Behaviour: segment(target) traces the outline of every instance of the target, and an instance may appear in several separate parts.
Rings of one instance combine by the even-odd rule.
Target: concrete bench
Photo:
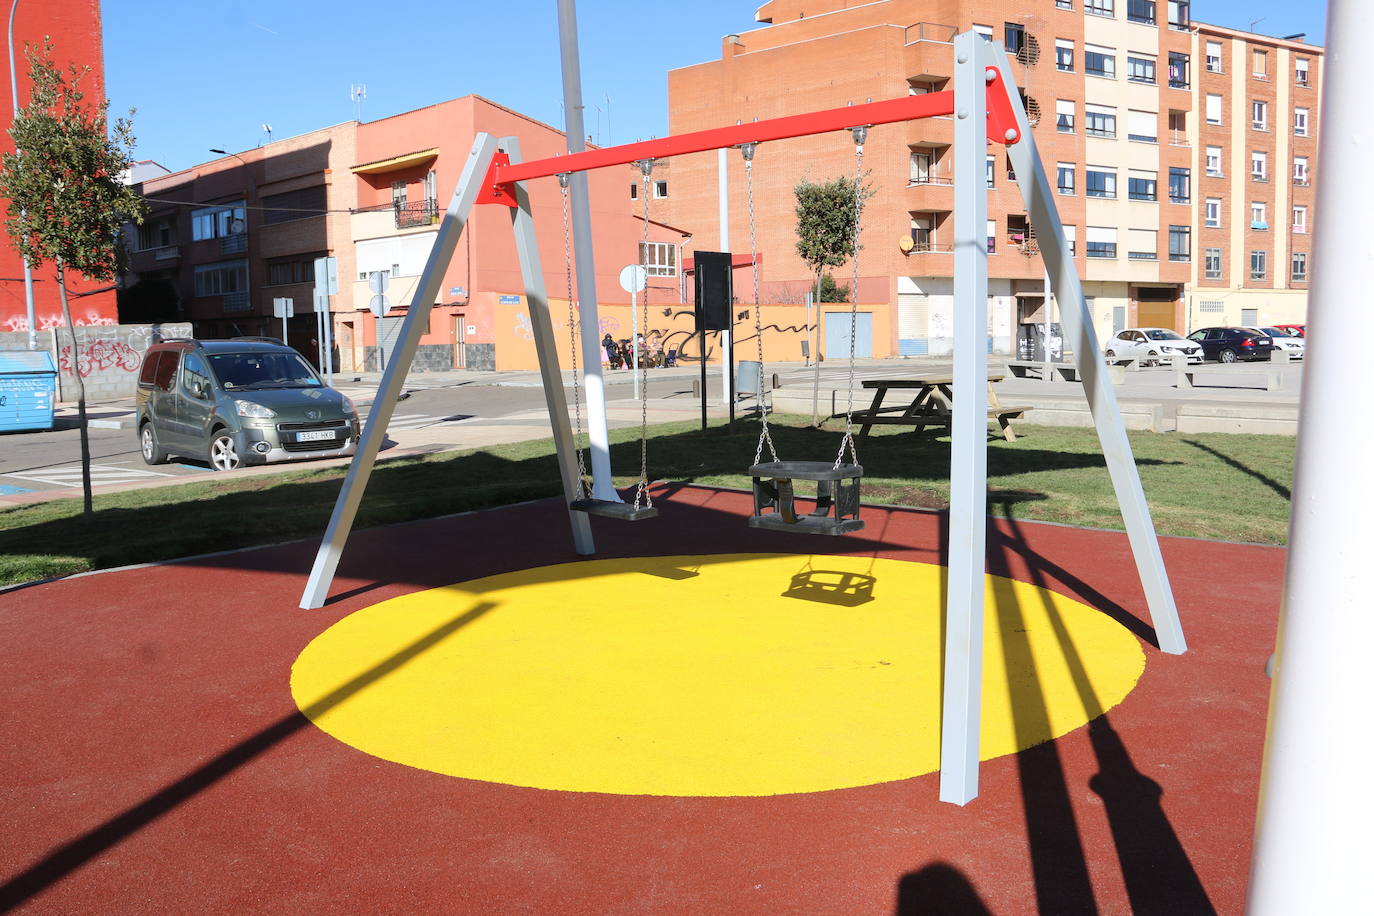
[[[1176,387],[1183,388],[1209,387],[1214,388],[1239,388],[1272,391],[1281,389],[1282,379],[1281,372],[1276,369],[1264,369],[1252,371],[1229,371],[1214,369],[1187,369],[1175,367]]]

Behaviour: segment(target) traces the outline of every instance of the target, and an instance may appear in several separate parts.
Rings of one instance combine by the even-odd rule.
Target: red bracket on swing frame
[[[874,125],[954,115],[954,91],[949,90],[900,98],[689,133],[514,164],[505,152],[495,153],[476,202],[480,204],[501,204],[515,208],[514,183],[539,178],[685,154]],[[1020,140],[1011,99],[997,69],[986,69],[987,140],[1009,146]]]

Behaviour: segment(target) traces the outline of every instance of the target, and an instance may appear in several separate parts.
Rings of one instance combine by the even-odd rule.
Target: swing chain
[[[648,490],[647,467],[647,403],[648,399],[647,344],[649,304],[648,295],[648,285],[647,280],[642,295],[641,326],[636,332],[638,339],[631,339],[632,353],[637,357],[640,383],[641,398],[640,459],[640,474],[635,493],[634,507],[637,511],[642,505],[652,508],[652,499]],[[650,158],[638,161],[643,177],[642,199],[643,235],[640,251],[640,262],[646,260],[649,242],[649,199],[651,187],[651,176],[654,160]],[[644,341],[646,353],[639,353],[640,340]]]
[[[575,417],[574,444],[577,463],[578,499],[589,498],[591,490],[589,486],[582,445],[583,427],[580,392],[577,329],[580,325],[574,310],[573,261],[571,247],[569,224],[569,173],[558,174],[562,198],[563,232],[568,310],[567,322],[570,338],[572,383]]]
[[[756,144],[751,141],[739,146],[745,163],[747,200],[748,204],[748,222],[750,233],[751,263],[754,299],[754,319],[759,371],[758,399],[761,429],[753,464],[761,464],[765,443],[773,463],[779,460],[767,422],[768,404],[763,390],[764,368],[764,356],[761,319],[760,281],[757,258],[756,222],[752,167]]]
[[[853,271],[850,292],[850,344],[845,431],[833,468],[838,469],[843,463],[847,447],[853,464],[859,464],[853,432],[853,390],[855,379],[855,362],[857,327],[857,309],[861,218],[863,210],[862,165],[868,126],[850,128],[855,144],[854,210]]]

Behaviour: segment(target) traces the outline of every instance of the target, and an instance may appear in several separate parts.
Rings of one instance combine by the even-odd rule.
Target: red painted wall
[[[14,21],[14,49],[20,106],[27,104],[30,88],[24,51],[26,44],[40,45],[45,35],[52,37],[54,60],[64,69],[72,63],[93,68],[81,83],[89,99],[104,98],[104,80],[100,7],[98,0],[21,0]],[[0,233],[0,331],[25,331],[27,327],[22,260],[5,233]],[[69,280],[73,321],[78,325],[117,324],[116,297],[111,283],[92,283],[78,276]],[[46,263],[34,269],[35,320],[40,329],[63,325],[55,271]],[[13,120],[8,62],[0,59],[0,110],[4,129],[0,131],[0,152],[13,152],[14,145],[7,131]],[[0,9],[0,42],[5,35],[9,4]]]

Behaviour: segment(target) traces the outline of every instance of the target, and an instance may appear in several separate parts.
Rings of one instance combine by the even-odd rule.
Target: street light
[[[28,350],[36,350],[36,324],[32,268],[27,256],[23,260],[23,270],[28,332]],[[8,27],[8,45],[9,73],[13,111],[13,118],[17,119],[19,105],[14,57],[13,37],[15,16],[19,0],[13,0],[10,11]],[[27,216],[25,209],[21,208],[21,226],[25,225]],[[21,151],[16,149],[16,156]]]

